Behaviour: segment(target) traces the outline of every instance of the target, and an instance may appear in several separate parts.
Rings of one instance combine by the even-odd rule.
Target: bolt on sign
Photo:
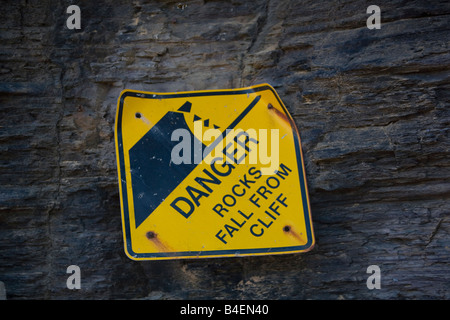
[[[313,248],[314,236],[299,134],[293,120],[274,89],[266,84],[256,86],[238,89],[166,93],[157,93],[126,90],[121,93],[118,103],[116,118],[115,136],[125,252],[131,259],[140,260],[240,256],[304,252]]]

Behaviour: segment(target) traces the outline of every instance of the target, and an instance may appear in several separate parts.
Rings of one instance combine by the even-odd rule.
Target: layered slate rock
[[[0,184],[0,281],[4,282],[7,299],[85,299],[134,298],[157,299],[181,298],[270,299],[354,299],[377,298],[450,299],[447,280],[450,241],[449,98],[450,62],[448,28],[450,9],[447,1],[384,1],[376,3],[381,9],[381,30],[369,30],[366,26],[367,1],[217,1],[122,1],[80,2],[81,30],[68,30],[66,24],[68,3],[57,1],[8,1],[2,4],[0,41]],[[124,88],[159,92],[233,88],[267,82],[276,88],[300,130],[317,245],[307,254],[189,261],[134,262],[124,256],[113,131],[117,99]],[[75,264],[81,268],[81,290],[67,290],[67,266]],[[381,290],[366,288],[367,266],[378,265],[382,275]]]

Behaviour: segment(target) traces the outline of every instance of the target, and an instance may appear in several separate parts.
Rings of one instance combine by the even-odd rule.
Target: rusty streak
[[[268,108],[269,111],[275,114],[275,116],[279,117],[280,118],[286,122],[290,125],[292,126],[293,125],[292,121],[287,115],[276,108],[270,103],[269,103],[267,108]]]
[[[291,235],[301,243],[306,243],[306,242],[298,233],[293,230],[291,226],[287,225],[283,227],[283,231],[287,234]]]
[[[152,231],[148,231],[146,234],[147,239],[148,239],[156,246],[159,251],[168,252],[169,250],[169,248],[161,242],[161,241],[158,237],[157,233],[156,233]]]

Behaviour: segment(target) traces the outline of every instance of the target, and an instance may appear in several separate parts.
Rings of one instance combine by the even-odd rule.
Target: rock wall
[[[4,283],[7,299],[401,299],[450,299],[448,275],[450,257],[449,80],[450,69],[449,32],[450,4],[446,1],[314,1],[274,0],[240,1],[37,1],[24,0],[2,2],[0,34],[0,280]],[[167,92],[172,91],[233,88],[268,82],[274,86],[294,118],[301,134],[317,246],[310,253],[275,256],[145,262],[133,262],[124,255],[114,142],[114,126],[117,97],[123,88]],[[66,27],[68,5],[77,3],[81,10],[81,30],[71,30]],[[368,30],[366,9],[372,3],[381,7],[381,29]],[[68,290],[66,267],[74,264],[81,268],[81,290]],[[366,285],[368,265],[379,265],[381,272],[381,289],[369,290]]]

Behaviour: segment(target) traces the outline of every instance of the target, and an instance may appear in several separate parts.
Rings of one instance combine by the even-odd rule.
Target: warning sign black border
[[[292,128],[293,132],[302,199],[304,206],[304,215],[307,234],[307,243],[300,246],[277,247],[263,248],[222,250],[200,251],[166,252],[146,253],[137,253],[132,250],[132,244],[130,224],[130,216],[128,204],[127,185],[125,170],[123,145],[122,134],[122,119],[125,97],[134,97],[152,99],[165,99],[189,97],[248,94],[263,91],[270,90],[274,95],[281,106],[286,116],[290,118],[288,111],[273,88],[267,84],[263,84],[255,87],[225,91],[207,91],[176,93],[167,94],[131,91],[124,90],[119,98],[119,102],[116,117],[116,150],[118,158],[119,182],[121,185],[121,203],[123,215],[124,244],[125,250],[129,257],[134,260],[199,258],[232,256],[241,255],[247,255],[270,254],[306,251],[311,250],[314,244],[314,237],[307,190],[306,179],[304,175],[304,170],[300,139],[294,123]]]

